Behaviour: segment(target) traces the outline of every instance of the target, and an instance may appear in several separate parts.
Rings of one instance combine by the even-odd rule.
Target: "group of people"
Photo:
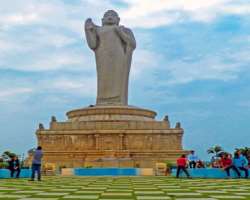
[[[249,162],[247,158],[240,151],[236,151],[232,157],[232,155],[228,153],[224,153],[220,155],[220,158],[216,161],[217,163],[216,168],[220,168],[226,172],[228,178],[229,176],[230,178],[230,170],[234,170],[237,175],[240,179],[241,175],[240,171],[244,171],[245,175],[245,179],[249,177],[249,171],[248,173],[249,167]],[[191,151],[187,158],[186,154],[181,156],[181,157],[177,159],[177,170],[176,177],[179,178],[180,172],[183,171],[189,179],[191,177],[187,169],[188,167],[193,168],[203,168],[205,167],[204,163],[200,160],[198,158],[194,151]]]
[[[241,175],[240,171],[244,171],[245,175],[245,178],[248,178],[249,175],[248,170],[248,159],[243,155],[242,155],[240,151],[236,151],[233,158],[232,155],[227,153],[222,154],[222,156],[220,160],[219,161],[221,168],[226,171],[228,177],[230,177],[230,169],[234,170],[239,178],[241,177]]]
[[[41,181],[41,166],[43,154],[42,147],[40,146],[39,145],[33,154],[32,165],[31,169],[32,169],[31,177],[30,181],[34,181],[35,180],[35,176],[37,173],[37,177],[38,181]],[[15,178],[19,178],[21,171],[21,165],[19,160],[17,156],[12,156],[14,157],[11,157],[9,161],[8,161],[11,179],[12,177],[13,179],[15,174]]]
[[[196,152],[192,150],[188,156],[187,158],[186,155],[182,155],[181,157],[177,159],[177,172],[176,176],[178,179],[181,171],[182,171],[190,178],[189,172],[188,172],[187,168],[205,168],[205,166],[204,164],[198,157],[195,153]]]
[[[245,179],[249,177],[249,162],[247,158],[239,151],[235,151],[234,156],[228,153],[224,153],[220,155],[220,159],[216,160],[216,168],[220,168],[226,172],[228,178],[229,176],[230,178],[230,170],[234,170],[237,175],[240,179],[241,175],[240,171],[244,171],[245,175]],[[180,172],[183,171],[189,179],[191,177],[187,169],[188,167],[191,168],[203,168],[205,167],[204,163],[200,160],[198,158],[194,151],[191,151],[187,158],[186,154],[181,156],[181,157],[177,159],[177,170],[176,177],[179,178]],[[43,154],[42,147],[40,146],[39,145],[33,154],[31,179],[29,180],[34,182],[35,178],[36,173],[38,181],[41,181],[41,167]],[[16,178],[19,178],[21,170],[21,167],[20,162],[17,156],[13,156],[9,161],[9,168],[11,177],[13,178],[16,171]],[[213,164],[212,167],[214,167]]]
[[[201,161],[195,153],[196,152],[192,150],[188,156],[188,161],[190,169],[191,168],[205,168],[205,166],[202,160]]]

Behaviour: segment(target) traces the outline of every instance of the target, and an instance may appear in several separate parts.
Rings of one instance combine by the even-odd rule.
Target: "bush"
[[[62,169],[67,168],[67,166],[65,165],[60,165],[58,168],[58,169],[61,173]]]
[[[168,161],[163,162],[166,164],[167,168],[172,168],[174,164],[173,162],[166,160]]]
[[[7,169],[9,165],[7,162],[0,162],[0,169]]]
[[[173,162],[167,160],[166,162],[165,160],[165,162],[167,169],[167,174],[170,174],[173,168],[174,170],[176,168],[176,164]]]

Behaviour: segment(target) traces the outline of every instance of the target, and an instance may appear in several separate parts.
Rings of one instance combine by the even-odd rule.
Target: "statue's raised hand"
[[[91,18],[88,18],[85,22],[85,29],[90,30],[94,30],[95,26],[94,23],[93,23]]]

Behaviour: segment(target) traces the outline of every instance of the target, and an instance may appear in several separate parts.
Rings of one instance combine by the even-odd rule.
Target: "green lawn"
[[[166,177],[45,177],[42,182],[30,182],[26,179],[0,179],[0,200],[14,200],[18,199],[25,200],[38,200],[42,199],[47,200],[114,200],[163,200],[215,200],[226,199],[230,200],[243,199],[250,199],[250,180],[238,179],[221,180],[205,179],[178,179]]]

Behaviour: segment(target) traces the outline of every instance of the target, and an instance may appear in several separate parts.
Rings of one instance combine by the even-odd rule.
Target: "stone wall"
[[[143,109],[134,108],[115,108],[103,107],[101,108],[89,108],[72,111],[68,113],[69,119],[65,122],[58,122],[53,116],[50,124],[50,128],[46,129],[41,125],[37,132],[38,144],[42,146],[45,153],[44,162],[57,164],[57,166],[78,167],[86,166],[107,167],[154,167],[155,163],[169,160],[174,161],[180,155],[184,153],[182,146],[183,129],[179,125],[175,128],[171,128],[168,119],[161,121],[154,120],[155,112]],[[109,119],[97,120],[98,116],[103,116],[104,112],[109,115]],[[129,120],[124,120],[124,115],[129,115]],[[118,115],[114,118],[112,118],[113,115]],[[85,120],[92,117],[92,120]],[[84,115],[84,120],[81,119]],[[147,120],[142,119],[147,118]]]

